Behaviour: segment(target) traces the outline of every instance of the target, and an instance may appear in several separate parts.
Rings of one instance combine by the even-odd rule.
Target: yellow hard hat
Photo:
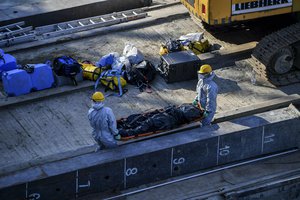
[[[212,67],[210,65],[206,64],[205,64],[201,66],[199,71],[197,72],[200,74],[205,74],[213,72],[212,71]]]
[[[105,98],[102,92],[95,92],[92,96],[92,100],[96,102],[101,102],[105,100]]]
[[[160,56],[167,54],[168,54],[168,51],[167,47],[163,46],[160,47],[159,55],[162,55]]]

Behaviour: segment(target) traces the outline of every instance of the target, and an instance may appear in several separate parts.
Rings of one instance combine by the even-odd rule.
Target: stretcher
[[[167,134],[171,132],[176,132],[176,130],[180,130],[187,127],[192,124],[194,128],[194,126],[203,119],[203,112],[199,109],[197,107],[193,106],[190,104],[184,104],[180,106],[170,106],[163,109],[159,109],[152,111],[140,114],[132,115],[128,116],[128,118],[121,118],[122,119],[117,120],[118,127],[121,135],[121,141],[128,141],[128,140],[141,138],[154,135],[161,135],[165,133]],[[162,114],[167,118],[170,116],[169,120],[175,118],[176,118],[178,123],[177,123],[171,128],[159,128],[155,130],[148,131],[139,133],[133,135],[129,135],[123,134],[122,129],[126,131],[126,130],[126,128],[122,128],[127,125],[126,122],[129,117],[130,119],[129,126],[139,120],[143,121],[142,122],[152,118],[156,121],[155,117],[160,115]],[[170,107],[176,111],[177,112],[171,112],[171,114],[167,114],[163,113],[168,109],[170,109]],[[186,108],[183,106],[187,106],[187,110],[183,111],[182,112],[186,113],[186,115],[182,115],[181,110],[180,108]],[[186,117],[180,118],[180,117],[188,115],[189,116],[191,115],[187,112],[192,112],[193,117],[188,117],[188,121]],[[172,114],[177,114],[178,109],[179,111],[179,117]],[[132,128],[127,129],[128,130],[134,130],[134,127],[130,127]],[[139,119],[141,118],[145,119],[143,120]],[[160,124],[162,122],[158,120]],[[190,108],[193,107],[193,109]],[[182,123],[179,122],[184,122]],[[147,123],[146,126],[148,125]]]

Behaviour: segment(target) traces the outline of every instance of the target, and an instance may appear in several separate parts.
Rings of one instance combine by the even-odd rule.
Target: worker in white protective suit
[[[105,98],[103,94],[100,92],[95,92],[92,96],[92,108],[89,109],[88,114],[88,118],[93,129],[93,130],[92,134],[95,140],[99,145],[99,146],[96,150],[108,148],[113,148],[118,146],[116,140],[120,140],[122,138],[121,137],[118,133],[117,125],[116,120],[111,108],[107,107],[104,106],[104,102]]]
[[[199,72],[198,70],[198,75],[199,81],[198,81],[196,89],[197,95],[193,103],[194,105],[199,107],[200,109],[204,111],[203,119],[202,120],[200,126],[205,126],[210,125],[212,121],[216,111],[217,106],[217,102],[218,88],[217,84],[213,81],[214,76],[215,78],[215,74],[212,70],[212,68],[210,65],[206,64],[201,66]]]

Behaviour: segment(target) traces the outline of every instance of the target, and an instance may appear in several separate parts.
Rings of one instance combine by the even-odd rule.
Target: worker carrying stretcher
[[[157,133],[163,131],[171,130],[185,124],[201,120],[201,126],[205,126],[210,124],[216,111],[217,104],[216,100],[218,92],[218,87],[213,80],[215,76],[210,65],[202,65],[198,71],[199,79],[197,86],[197,95],[193,103],[194,104],[183,104],[179,106],[171,105],[162,109],[157,109],[151,112],[130,115],[126,118],[118,119],[117,124],[111,109],[103,105],[104,98],[103,94],[99,92],[94,93],[92,97],[93,105],[89,112],[89,118],[91,125],[93,128],[93,134],[94,138],[98,143],[101,148],[112,148],[117,146],[116,140],[125,140],[137,137],[141,137]]]
[[[214,76],[215,78],[215,74],[212,70],[212,68],[210,65],[206,64],[201,66],[199,72],[198,70],[198,75],[199,81],[198,81],[196,89],[197,95],[193,102],[193,105],[198,106],[204,113],[203,118],[200,124],[201,127],[204,126],[210,125],[212,121],[216,111],[217,106],[217,102],[218,88],[217,84],[213,81]]]

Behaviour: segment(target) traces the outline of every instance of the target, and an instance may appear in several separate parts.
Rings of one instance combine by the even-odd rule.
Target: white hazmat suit
[[[117,143],[114,137],[118,135],[118,132],[116,120],[111,108],[107,107],[104,107],[104,103],[102,102],[98,102],[100,103],[93,103],[92,108],[89,109],[88,114],[88,118],[93,129],[93,130],[92,134],[95,140],[99,145],[100,149],[117,147]]]
[[[198,83],[197,84],[196,92],[198,93],[196,99],[197,97],[198,102],[200,102],[201,106],[206,112],[206,116],[202,121],[202,126],[210,125],[211,121],[212,121],[216,111],[217,105],[218,86],[217,85],[213,80],[215,76],[214,72],[211,72],[210,74],[199,79]]]

